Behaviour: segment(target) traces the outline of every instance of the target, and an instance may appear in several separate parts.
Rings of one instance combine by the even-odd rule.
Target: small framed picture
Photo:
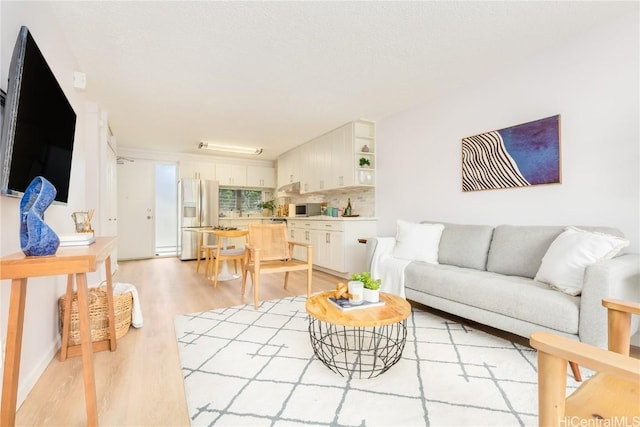
[[[82,233],[93,232],[91,225],[92,211],[78,211],[71,214],[75,224],[75,228],[77,233]]]

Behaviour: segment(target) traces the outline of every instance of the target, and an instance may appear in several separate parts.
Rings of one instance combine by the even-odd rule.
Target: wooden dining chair
[[[213,232],[213,228],[205,228],[197,231],[198,237],[198,249],[196,257],[196,271],[198,274],[201,261],[202,258],[204,258],[204,271],[206,276],[209,277],[209,270],[211,266],[213,252],[216,248],[216,244],[211,243],[209,237]]]
[[[530,344],[538,350],[538,376],[539,426],[598,425],[631,425],[640,421],[640,359],[629,357],[631,314],[640,315],[640,303],[605,299],[601,302],[608,309],[608,350],[596,347],[577,341],[544,332],[537,332],[531,335]],[[584,382],[570,396],[566,397],[566,372],[568,359],[597,372],[594,376]]]
[[[312,250],[312,245],[296,242],[289,242],[287,238],[287,229],[284,223],[277,224],[250,224],[248,231],[248,240],[244,274],[241,289],[241,293],[244,297],[247,273],[250,274],[253,286],[254,304],[256,310],[259,305],[260,277],[262,273],[275,273],[284,272],[284,288],[287,290],[289,273],[293,271],[307,271],[307,296],[311,295],[313,261]],[[306,247],[306,261],[300,261],[292,258],[294,245]]]
[[[217,230],[213,233],[217,236],[217,245],[215,249],[212,253],[213,262],[211,275],[214,281],[214,287],[217,287],[218,279],[220,271],[220,263],[222,262],[233,261],[235,270],[237,274],[237,262],[239,261],[241,265],[241,272],[244,278],[245,271],[244,267],[246,248],[246,237],[249,231],[245,230]],[[236,248],[235,245],[228,245],[228,238],[239,238],[244,236],[245,243]]]

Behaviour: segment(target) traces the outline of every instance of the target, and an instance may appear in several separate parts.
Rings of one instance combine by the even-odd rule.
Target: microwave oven
[[[321,215],[321,203],[305,203],[301,204],[295,204],[295,217],[302,217],[317,216]]]

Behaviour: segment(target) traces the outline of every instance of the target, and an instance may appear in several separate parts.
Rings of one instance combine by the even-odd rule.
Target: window
[[[259,190],[236,189],[222,188],[219,191],[219,212],[238,212],[240,213],[261,212],[261,210],[258,206],[263,200],[263,192]]]

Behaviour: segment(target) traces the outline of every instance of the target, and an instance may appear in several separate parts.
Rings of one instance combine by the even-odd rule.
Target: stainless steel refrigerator
[[[182,260],[191,260],[196,259],[198,252],[198,236],[197,229],[211,227],[218,225],[218,194],[219,186],[217,181],[202,180],[196,179],[181,179],[178,185],[178,202],[179,210],[178,215],[179,221],[178,250],[178,257]]]

